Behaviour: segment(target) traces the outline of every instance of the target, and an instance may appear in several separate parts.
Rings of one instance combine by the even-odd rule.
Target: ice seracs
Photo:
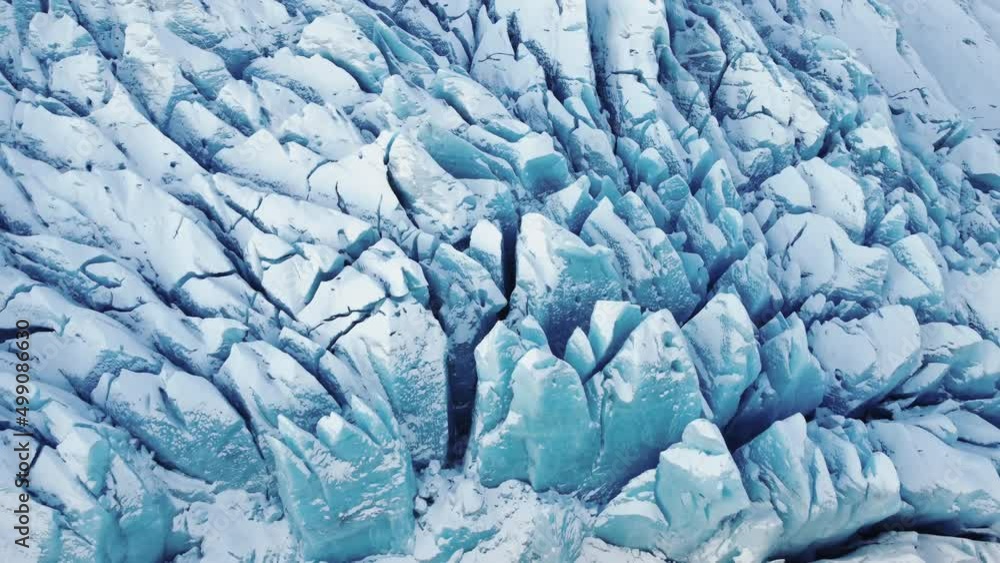
[[[302,543],[303,554],[311,558],[348,561],[376,553],[405,552],[412,543],[414,482],[407,454],[395,428],[384,423],[380,415],[356,399],[350,407],[350,421],[334,411],[315,424],[315,435],[281,415],[277,421],[278,434],[268,437],[267,444],[274,456],[279,495],[288,513],[291,529]]]
[[[736,412],[740,397],[760,372],[761,362],[752,322],[736,296],[728,293],[721,293],[707,303],[700,312],[684,325],[683,330],[699,374],[703,393],[712,410],[713,418],[717,425],[724,426],[730,421]]]
[[[634,479],[602,511],[595,524],[595,535],[612,544],[660,554],[675,560],[710,561],[714,557],[732,557],[738,553],[745,557],[762,558],[780,530],[781,524],[775,515],[764,510],[764,505],[752,505],[742,482],[740,473],[717,427],[702,418],[687,424],[680,441],[661,452],[657,469],[644,472]],[[752,522],[753,537],[739,529],[739,521]]]
[[[516,0],[248,0],[244,2],[19,1],[0,3],[0,389],[0,448],[21,440],[15,374],[30,366],[32,547],[9,560],[191,563],[223,561],[543,561],[557,563],[769,561],[993,561],[1000,493],[1000,267],[1000,159],[996,84],[984,79],[999,60],[1000,18],[991,2],[937,1],[914,10],[909,2]],[[31,322],[29,361],[14,348],[21,319]],[[6,511],[20,489],[0,481],[0,505]],[[0,552],[9,555],[11,528],[0,526]]]
[[[443,460],[447,452],[449,391],[447,365],[447,352],[445,335],[430,311],[415,302],[399,304],[386,300],[372,315],[354,326],[352,330],[337,340],[334,351],[354,368],[361,376],[378,382],[382,386],[414,463],[425,464],[432,460]]]
[[[885,454],[873,451],[871,433],[859,421],[827,421],[807,424],[803,417],[798,414],[775,423],[753,440],[736,451],[734,455],[751,500],[769,502],[783,523],[781,535],[772,548],[773,554],[789,554],[843,539],[864,526],[875,523],[895,514],[901,507],[899,478],[893,464]]]
[[[816,323],[810,329],[810,347],[824,370],[832,374],[824,402],[833,411],[842,414],[854,414],[882,398],[897,385],[912,374],[919,365],[921,357],[919,325],[911,308],[891,304],[861,319],[848,322],[836,320],[825,323]],[[842,353],[846,349],[853,351],[850,355]]]
[[[612,262],[613,253],[605,247],[587,245],[578,237],[539,214],[528,214],[523,217],[518,239],[516,263],[517,281],[511,300],[511,309],[534,317],[547,332],[557,354],[561,353],[573,327],[585,324],[594,303],[600,300],[619,300],[622,294],[622,281]]]

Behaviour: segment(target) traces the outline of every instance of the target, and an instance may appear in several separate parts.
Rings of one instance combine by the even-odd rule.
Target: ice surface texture
[[[32,539],[28,553],[13,545],[13,528],[0,525],[0,560],[85,563],[369,561],[599,563],[812,561],[1000,562],[1000,85],[1000,2],[991,0],[15,0],[0,3],[0,469],[0,509],[13,510],[16,430],[14,331],[20,318],[31,322]]]

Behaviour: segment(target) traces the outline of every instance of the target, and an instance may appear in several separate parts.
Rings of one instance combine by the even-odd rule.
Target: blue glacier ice
[[[638,475],[607,505],[598,518],[595,529],[596,535],[610,543],[660,554],[675,560],[710,561],[734,556],[734,546],[743,557],[763,558],[781,530],[781,521],[765,504],[752,504],[741,479],[740,471],[733,459],[718,428],[707,420],[697,419],[687,425],[680,441],[661,452],[657,467]]]
[[[1000,561],[1000,91],[1000,4],[992,0],[249,0],[16,0],[0,3],[0,446],[0,511],[10,516],[28,494],[31,515],[26,547],[18,527],[0,524],[0,560],[57,563],[344,562],[747,563]],[[14,481],[24,462],[30,482]]]

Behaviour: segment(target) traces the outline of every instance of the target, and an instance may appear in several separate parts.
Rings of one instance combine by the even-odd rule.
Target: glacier
[[[0,3],[0,557],[4,561],[127,563],[270,562],[493,563],[1000,562],[1000,85],[1000,1],[990,0],[10,0]],[[21,493],[30,496],[30,534],[13,526]],[[30,483],[15,483],[24,436],[30,441]]]

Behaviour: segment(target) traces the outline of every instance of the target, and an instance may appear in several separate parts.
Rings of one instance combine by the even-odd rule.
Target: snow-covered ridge
[[[757,561],[1000,561],[1000,85],[988,79],[1000,66],[1000,3],[993,0],[265,0],[14,0],[0,5],[0,509],[14,510],[17,418],[14,341],[18,319],[31,322],[32,533],[29,552],[14,544],[15,530],[0,524],[0,559],[7,561],[151,562],[294,561],[548,562]]]

